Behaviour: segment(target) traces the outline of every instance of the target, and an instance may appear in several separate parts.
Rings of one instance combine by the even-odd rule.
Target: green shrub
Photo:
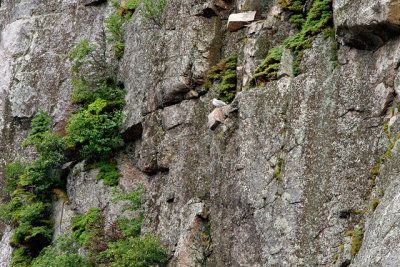
[[[139,184],[136,189],[136,190],[131,193],[127,193],[123,194],[117,190],[114,191],[114,197],[112,200],[113,204],[118,201],[126,201],[122,208],[121,213],[124,213],[126,211],[134,212],[140,209],[142,204],[143,185]],[[123,216],[119,216],[116,222],[119,228],[124,234],[125,236],[136,237],[141,234],[141,229],[144,216],[143,212],[139,212],[139,213],[136,217],[129,219]]]
[[[302,0],[293,1],[285,0],[279,0],[281,7],[295,13],[292,15],[291,20],[296,26],[301,27],[301,31],[295,35],[289,38],[284,41],[284,46],[275,47],[270,49],[266,58],[256,69],[254,74],[249,82],[249,86],[264,86],[266,83],[276,79],[276,75],[279,69],[282,54],[285,48],[291,49],[295,56],[293,67],[294,76],[298,74],[300,69],[300,64],[304,54],[304,50],[310,47],[312,42],[316,36],[321,33],[326,37],[331,36],[333,31],[332,24],[333,15],[332,10],[332,0],[315,0],[309,12],[308,12],[305,21],[301,12],[306,1]]]
[[[286,46],[292,50],[295,54],[296,58],[294,64],[294,72],[296,75],[299,71],[299,68],[305,49],[311,47],[312,40],[320,33],[324,31],[329,30],[331,27],[333,17],[332,8],[332,0],[315,0],[310,11],[308,12],[307,17],[305,22],[302,26],[301,32],[290,38],[285,41]]]
[[[306,3],[306,0],[277,0],[280,5],[282,9],[287,10],[293,13],[290,18],[290,20],[295,26],[300,28],[305,21],[303,12],[305,3]]]
[[[234,98],[236,94],[237,80],[237,74],[236,70],[237,64],[237,56],[236,54],[222,60],[217,64],[209,70],[207,77],[206,85],[207,89],[215,82],[219,82],[220,84],[217,91],[218,93],[218,98],[226,102],[231,102]]]
[[[31,125],[31,130],[29,133],[28,138],[27,138],[22,142],[23,146],[32,145],[37,149],[36,145],[37,146],[40,145],[44,137],[44,134],[50,131],[50,127],[49,127],[51,120],[49,116],[47,114],[43,109],[40,109],[36,117],[32,120]]]
[[[98,181],[99,180],[103,180],[103,184],[110,186],[114,186],[118,185],[118,180],[121,175],[120,174],[117,167],[115,162],[106,161],[102,161],[97,163],[97,168],[99,168],[99,172],[97,176]]]
[[[82,158],[91,161],[104,161],[110,158],[117,147],[122,141],[120,133],[120,129],[123,117],[121,111],[125,103],[124,99],[125,91],[117,86],[116,78],[111,74],[112,72],[103,71],[103,63],[94,60],[95,56],[92,54],[95,48],[85,40],[84,40],[74,48],[70,59],[84,63],[79,63],[79,68],[76,68],[77,76],[73,79],[78,81],[73,94],[72,93],[73,103],[80,106],[71,116],[66,127],[66,134],[64,140],[68,148],[77,150]],[[80,70],[84,67],[92,70],[91,74],[87,77],[87,72]],[[103,72],[109,75],[106,79],[102,76]]]
[[[143,0],[143,9],[142,16],[150,22],[151,22],[160,27],[162,27],[162,15],[165,7],[167,3],[167,0]]]
[[[82,158],[93,160],[106,158],[109,157],[116,148],[122,141],[120,133],[120,126],[121,128],[123,118],[121,112],[117,111],[109,114],[95,114],[101,106],[97,105],[103,103],[100,99],[86,110],[72,115],[67,125],[66,129],[67,135],[65,136],[65,140],[68,147],[81,147],[80,151]]]
[[[50,117],[41,109],[32,121],[32,129],[27,138],[23,143],[24,146],[31,145],[39,152],[39,158],[29,164],[22,165],[18,160],[9,166],[9,170],[8,174],[11,179],[9,189],[14,189],[11,195],[11,202],[1,205],[0,212],[2,221],[6,223],[11,223],[13,229],[13,233],[10,240],[10,245],[14,248],[13,255],[12,266],[24,266],[30,263],[30,261],[38,255],[42,248],[51,243],[53,229],[52,224],[49,219],[48,208],[52,200],[52,189],[62,184],[59,179],[61,166],[65,162],[63,153],[64,151],[64,145],[61,138],[50,130]]]
[[[76,242],[83,246],[87,246],[90,245],[90,239],[93,238],[100,229],[99,229],[103,224],[103,218],[99,209],[94,208],[90,208],[86,214],[82,215],[78,215],[73,218],[72,225],[73,237]]]
[[[165,263],[167,260],[166,250],[161,246],[161,242],[156,238],[149,233],[143,236],[135,237],[137,238],[131,237],[124,239],[119,240],[116,242],[109,242],[109,249],[101,253],[101,256],[112,260],[110,266],[120,267],[118,266],[133,266],[137,267],[148,266],[153,266],[160,263]]]
[[[92,266],[87,259],[78,254],[78,251],[80,247],[75,241],[70,234],[65,234],[60,236],[54,241],[52,245],[43,249],[38,257],[34,259],[32,263],[32,267],[47,267],[51,266],[78,267],[87,267]]]
[[[107,41],[112,44],[112,48],[114,51],[115,58],[118,59],[122,58],[124,52],[125,44],[124,38],[126,30],[125,31],[124,24],[130,20],[134,11],[138,8],[140,4],[140,0],[129,0],[124,3],[123,6],[120,5],[119,0],[111,1],[114,8],[114,12],[107,18],[104,21],[106,25],[106,32],[109,34],[105,37]]]
[[[4,192],[11,192],[15,190],[16,188],[21,175],[23,174],[27,164],[23,163],[20,159],[18,159],[14,161],[14,162],[6,164],[5,176],[7,183],[7,187]]]

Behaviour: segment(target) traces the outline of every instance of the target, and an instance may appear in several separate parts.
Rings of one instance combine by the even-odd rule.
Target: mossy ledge
[[[249,82],[249,87],[260,86],[264,86],[266,83],[277,79],[277,75],[281,60],[282,54],[284,49],[290,49],[293,53],[295,57],[293,65],[293,72],[296,76],[300,70],[300,65],[305,49],[310,48],[313,40],[322,33],[325,38],[334,36],[334,30],[332,26],[333,21],[332,0],[316,0],[307,14],[305,21],[294,25],[301,26],[300,32],[284,41],[284,45],[277,46],[270,49],[266,58],[256,69]],[[300,8],[304,3],[300,1],[294,1],[280,0],[281,8],[290,10]]]

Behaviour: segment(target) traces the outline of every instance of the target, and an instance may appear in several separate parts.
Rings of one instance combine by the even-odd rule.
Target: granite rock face
[[[160,237],[170,256],[169,266],[319,266],[398,266],[400,261],[398,242],[400,238],[399,211],[399,135],[400,43],[397,1],[356,1],[336,0],[333,4],[337,40],[317,38],[305,53],[300,68],[300,75],[294,77],[290,67],[293,58],[289,50],[285,51],[278,80],[259,88],[242,91],[254,71],[271,49],[295,32],[275,1],[239,1],[183,0],[168,2],[162,17],[162,26],[149,23],[136,13],[136,19],[126,24],[126,39],[124,55],[119,64],[119,79],[127,91],[123,132],[126,150],[116,156],[119,170],[123,175],[118,186],[119,191],[130,192],[139,184],[144,184],[143,209],[145,213],[143,231],[151,231]],[[99,44],[104,36],[103,20],[111,10],[105,1],[51,0],[10,1],[2,0],[0,10],[0,154],[2,179],[4,163],[20,156],[30,160],[37,155],[30,149],[23,149],[19,146],[29,130],[30,120],[42,106],[52,115],[54,129],[62,129],[70,109],[70,64],[67,58],[72,47],[84,37]],[[102,209],[108,227],[121,212],[121,203],[112,203],[112,189],[96,179],[98,170],[86,168],[85,162],[70,164],[67,179],[68,199],[55,200],[52,210],[55,226],[55,236],[70,230],[72,218],[92,207]],[[238,53],[238,94],[227,110],[219,114],[219,126],[209,130],[208,116],[214,109],[210,101],[217,96],[218,84],[205,88],[206,72],[220,60]],[[235,32],[229,32],[226,25],[230,14],[257,10],[256,21]],[[3,238],[0,243],[0,264],[10,260],[9,229],[2,225]],[[346,232],[364,228],[363,243],[357,255],[351,253],[352,241]],[[371,208],[372,200],[378,200],[379,204]]]
[[[346,43],[359,48],[363,48],[372,49],[383,44],[387,41],[398,35],[400,31],[400,3],[396,0],[378,0],[374,1],[362,0],[338,0],[333,2],[333,6],[335,14],[335,25],[338,35]]]

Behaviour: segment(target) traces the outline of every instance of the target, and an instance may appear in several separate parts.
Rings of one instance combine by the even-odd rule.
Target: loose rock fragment
[[[228,23],[228,30],[232,32],[235,31],[236,31],[242,28],[246,25],[250,23],[255,20],[256,14],[258,12],[254,11],[249,12],[232,14],[229,16]]]

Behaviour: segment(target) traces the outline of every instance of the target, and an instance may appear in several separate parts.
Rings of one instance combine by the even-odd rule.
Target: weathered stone
[[[224,118],[224,117],[223,113],[222,108],[215,108],[208,116],[208,128],[212,130],[215,130],[218,126],[219,125],[223,122]]]
[[[247,1],[254,4],[261,3],[266,19],[251,23],[244,31],[226,32],[222,24],[228,12],[244,9],[245,0],[225,1],[225,5],[207,1],[169,1],[163,14],[161,28],[138,16],[126,25],[125,53],[119,65],[121,79],[127,91],[125,111],[126,119],[122,131],[127,150],[115,156],[122,176],[117,189],[131,193],[139,182],[144,184],[143,207],[144,215],[143,232],[150,231],[159,236],[170,255],[169,266],[194,266],[204,264],[211,266],[320,266],[330,264],[338,253],[336,266],[373,266],[395,266],[399,264],[398,242],[400,234],[398,225],[399,143],[395,144],[381,166],[372,191],[368,180],[378,161],[391,146],[382,125],[390,120],[390,142],[394,144],[400,125],[396,108],[399,102],[399,83],[400,41],[392,37],[397,37],[395,10],[387,1],[334,1],[336,26],[345,43],[357,48],[341,46],[338,52],[339,66],[335,60],[334,41],[317,38],[310,49],[305,50],[299,76],[268,83],[265,87],[239,92],[232,104],[222,109],[218,117],[224,123],[210,132],[206,115],[212,112],[211,99],[217,95],[217,84],[206,90],[204,85],[206,72],[222,58],[238,53],[239,91],[265,57],[269,49],[278,45],[291,34],[296,32],[284,18],[276,1]],[[3,0],[0,10],[0,111],[0,163],[11,160],[19,154],[28,160],[37,156],[32,148],[22,149],[19,144],[27,135],[31,118],[41,106],[48,110],[54,119],[52,126],[65,123],[70,105],[70,63],[66,60],[71,48],[83,38],[100,43],[104,30],[103,19],[111,11],[107,5],[83,6],[81,1]],[[80,162],[68,174],[69,202],[57,201],[53,206],[56,234],[69,231],[72,217],[93,207],[102,208],[108,225],[120,214],[120,205],[113,204],[111,190],[96,179],[97,170],[86,170]],[[358,256],[351,256],[351,240],[345,233],[363,224],[365,229],[364,241]],[[8,245],[10,233],[7,229],[0,242],[0,262],[9,262],[11,249]],[[205,226],[211,227],[212,253],[203,247],[199,240]],[[382,200],[374,213],[360,214],[354,210],[369,209],[368,196]],[[282,67],[290,67],[283,56]],[[361,48],[375,48],[369,52]],[[281,70],[284,76],[291,72]]]
[[[11,226],[7,226],[4,232],[0,241],[0,266],[2,267],[6,267],[10,266],[10,265],[12,258],[11,256],[12,250],[11,246],[9,245],[11,236],[12,234]]]
[[[199,93],[193,90],[190,90],[185,96],[184,98],[187,100],[188,99],[194,99],[199,97]]]
[[[400,31],[400,3],[396,0],[378,0],[374,1],[356,0],[339,0],[333,1],[333,5],[335,24],[337,31],[337,35],[347,44],[360,48],[372,49],[382,45],[387,41],[399,35]]]
[[[242,28],[246,25],[250,23],[255,20],[255,17],[257,12],[256,11],[252,11],[250,12],[238,13],[230,15],[228,21],[228,26],[227,26],[229,31],[236,31]]]
[[[291,50],[287,49],[285,49],[282,55],[281,60],[281,61],[277,75],[278,80],[279,79],[283,77],[294,77],[293,68],[293,55]]]

